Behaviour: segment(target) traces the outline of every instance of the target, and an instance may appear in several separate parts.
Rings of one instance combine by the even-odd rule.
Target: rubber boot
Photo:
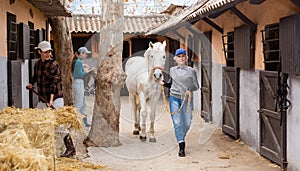
[[[185,157],[185,142],[181,142],[180,144],[179,142],[179,154],[178,152],[179,157]]]
[[[74,145],[71,137],[69,133],[68,135],[64,137],[64,143],[66,147],[66,149],[65,153],[60,156],[61,157],[66,157],[70,158],[70,157],[75,155],[76,153]]]

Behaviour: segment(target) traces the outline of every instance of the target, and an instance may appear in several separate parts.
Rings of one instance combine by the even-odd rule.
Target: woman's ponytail
[[[73,57],[72,64],[71,69],[72,67],[72,74],[73,72],[75,67],[75,63],[78,58],[79,55],[78,52],[75,52]]]

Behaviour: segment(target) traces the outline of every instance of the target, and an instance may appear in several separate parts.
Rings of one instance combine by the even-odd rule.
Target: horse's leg
[[[156,114],[156,109],[157,103],[159,99],[159,95],[155,96],[152,96],[152,98],[150,102],[150,120],[151,122],[150,127],[150,131],[149,142],[156,142],[156,139],[154,135],[154,125]]]
[[[146,141],[146,120],[147,114],[146,103],[146,99],[143,93],[140,93],[139,96],[141,111],[140,109],[140,114],[142,117],[142,123],[140,135],[140,140],[142,141]]]
[[[138,130],[139,124],[139,122],[137,118],[137,109],[136,105],[135,96],[130,93],[129,94],[129,99],[131,106],[131,113],[133,114],[134,118],[134,128],[135,126],[133,133],[134,135],[138,135],[139,133],[139,128]]]
[[[139,131],[141,131],[140,122],[140,115],[141,107],[138,96],[136,96],[137,100],[136,98],[137,113],[136,112],[137,117],[137,121],[138,125],[137,126]]]

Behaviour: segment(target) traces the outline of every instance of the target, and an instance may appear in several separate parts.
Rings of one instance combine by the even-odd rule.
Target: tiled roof
[[[147,35],[155,34],[165,30],[174,26],[179,23],[187,16],[198,9],[209,0],[198,0],[198,2],[193,5],[190,6],[185,8],[180,11],[176,13],[172,16],[170,16],[169,20],[166,21],[166,22],[152,30],[147,33]]]
[[[202,15],[206,13],[221,7],[227,4],[234,2],[238,3],[241,2],[246,1],[244,0],[198,0],[198,1],[196,4],[192,5],[191,6],[180,11],[179,10],[180,14],[179,15],[172,17],[170,17],[170,19],[160,26],[148,32],[147,35],[155,34],[160,32],[171,28],[183,21],[188,21],[200,15]]]
[[[46,15],[51,17],[52,16],[71,16],[71,13],[67,10],[65,5],[67,0],[50,0],[52,1],[44,0],[26,0],[29,2],[34,6],[44,13]]]
[[[130,16],[124,16],[124,26],[123,33],[129,33],[140,34],[145,33],[152,29],[154,27],[160,25],[168,19],[169,17],[168,15],[164,15],[161,14],[157,15],[152,15]],[[69,30],[70,33],[76,33],[80,32],[93,33],[97,32],[98,34],[100,31],[101,25],[100,21],[101,17],[100,15],[73,15],[72,17],[68,17],[67,19],[67,23]]]
[[[192,13],[188,16],[185,18],[188,20],[205,13],[221,7],[225,5],[234,1],[238,1],[236,0],[210,0],[200,8]]]

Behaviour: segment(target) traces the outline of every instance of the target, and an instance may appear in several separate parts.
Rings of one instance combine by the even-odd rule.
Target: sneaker
[[[84,117],[83,120],[84,123],[86,127],[90,127],[92,125],[88,123],[87,118],[88,117]]]

